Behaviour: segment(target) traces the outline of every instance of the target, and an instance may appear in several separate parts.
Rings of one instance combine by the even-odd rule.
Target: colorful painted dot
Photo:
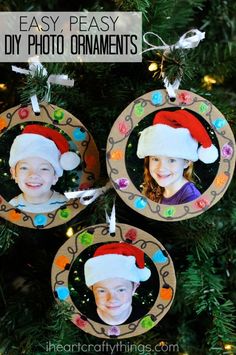
[[[132,228],[128,230],[125,235],[125,239],[132,240],[130,241],[135,241],[137,238],[137,230],[134,228]]]
[[[64,220],[68,219],[71,215],[71,210],[68,208],[63,208],[65,209],[61,209],[59,213],[59,217]]]
[[[137,103],[134,107],[134,112],[137,117],[141,117],[144,113],[144,108],[141,103]]]
[[[188,104],[190,103],[192,99],[191,94],[190,94],[187,92],[183,92],[178,95],[179,101],[182,104]]]
[[[176,211],[175,207],[172,206],[167,208],[164,210],[164,216],[166,217],[170,217],[174,216],[174,215]]]
[[[228,180],[228,176],[225,174],[223,173],[219,175],[215,178],[214,185],[217,187],[221,187],[225,185]]]
[[[120,335],[120,328],[116,326],[113,326],[109,328],[107,332],[109,337],[110,336],[116,337]]]
[[[205,103],[201,103],[199,107],[199,112],[202,114],[206,113],[208,109],[208,105]]]
[[[7,127],[7,122],[5,118],[4,117],[0,117],[0,131],[1,131]]]
[[[18,114],[20,118],[20,119],[24,119],[28,117],[29,113],[29,110],[26,108],[21,108],[20,110],[19,108]]]
[[[171,300],[172,296],[172,289],[167,285],[165,286],[163,286],[160,291],[160,298],[163,300]]]
[[[121,134],[126,135],[129,130],[128,124],[124,121],[120,122],[118,124],[118,129]]]
[[[233,147],[227,143],[225,144],[224,144],[221,150],[222,157],[227,158],[225,159],[230,159],[232,157],[233,153]]]
[[[135,199],[134,204],[135,208],[139,209],[143,209],[147,206],[147,202],[146,198],[140,197],[139,197]]]
[[[63,286],[60,286],[56,288],[56,291],[59,299],[63,301],[64,300],[68,298],[69,294],[69,289],[67,287]]]
[[[93,234],[90,233],[86,231],[82,233],[79,236],[80,241],[83,246],[88,246],[92,244],[93,242],[94,237]]]
[[[195,203],[195,206],[198,208],[203,209],[209,206],[209,201],[205,198],[200,198],[202,199],[198,199]]]
[[[217,119],[213,121],[213,124],[216,129],[220,129],[224,127],[226,125],[227,121],[223,118],[217,118]]]
[[[130,181],[126,178],[120,178],[116,180],[115,181],[117,185],[120,190],[124,190],[128,188],[129,182]]]
[[[69,258],[63,255],[62,255],[58,257],[57,257],[55,261],[55,263],[59,268],[64,269],[66,265],[70,263]]]
[[[123,151],[121,150],[114,150],[114,151],[110,153],[110,159],[115,160],[121,160],[123,157]]]
[[[165,251],[159,250],[157,251],[153,254],[152,259],[154,263],[164,263],[168,261],[168,258],[164,255]]]
[[[39,214],[35,216],[34,219],[34,225],[37,226],[42,226],[46,225],[47,221],[47,217],[46,216],[42,214]]]
[[[15,221],[15,222],[19,220],[20,220],[21,216],[21,213],[14,210],[12,210],[8,212],[8,216],[11,221]]]
[[[64,112],[63,110],[59,108],[60,109],[56,109],[53,114],[54,119],[59,122],[63,120],[64,116]]]
[[[84,141],[86,138],[86,131],[85,133],[84,129],[80,128],[76,128],[73,132],[74,133],[72,133],[75,140],[76,141]]]
[[[153,320],[152,321],[151,316],[146,316],[142,319],[141,324],[141,326],[145,329],[151,329],[155,324]]]
[[[85,328],[88,323],[87,319],[84,318],[86,317],[78,316],[75,318],[75,324],[80,328]]]
[[[153,93],[151,97],[151,102],[155,105],[160,105],[162,103],[163,99],[162,94],[159,92],[157,91]]]

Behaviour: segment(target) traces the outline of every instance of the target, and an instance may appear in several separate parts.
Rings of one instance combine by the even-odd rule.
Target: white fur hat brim
[[[38,157],[47,160],[53,167],[57,176],[60,177],[63,175],[63,170],[60,164],[60,158],[61,154],[56,145],[52,140],[48,139],[41,135],[37,134],[27,133],[23,133],[25,134],[18,135],[15,139],[11,147],[9,163],[10,167],[15,167],[16,164],[21,160],[32,157]]]
[[[150,277],[151,273],[149,269],[145,267],[141,269],[136,266],[136,260],[134,256],[127,256],[115,254],[108,254],[104,255],[96,256],[87,260],[84,266],[85,282],[88,287],[90,287],[96,283],[102,281],[106,279],[115,277],[138,283],[141,281],[146,281]]]
[[[191,135],[188,129],[184,128],[174,128],[170,126],[163,124],[157,124],[144,129],[141,133],[138,143],[137,152],[137,156],[142,159],[148,156],[165,156],[184,159],[193,161],[193,162],[198,160],[197,147],[198,149],[198,143]]]

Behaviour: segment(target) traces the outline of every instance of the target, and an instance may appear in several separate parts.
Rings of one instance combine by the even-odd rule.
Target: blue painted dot
[[[76,128],[73,132],[73,136],[76,142],[77,141],[81,141],[85,140],[86,136],[86,132],[80,129],[81,128]]]
[[[67,287],[63,286],[60,286],[56,288],[56,291],[59,299],[63,301],[64,300],[69,296],[69,289]]]
[[[35,226],[42,226],[46,225],[47,221],[47,217],[46,216],[42,214],[39,214],[34,217],[34,222]]]
[[[217,119],[213,121],[213,125],[214,125],[216,129],[220,129],[224,127],[226,123],[226,120],[222,118],[217,118]]]
[[[137,198],[136,198],[134,202],[134,206],[138,209],[143,209],[145,208],[147,204],[147,200],[145,198],[141,197]]]
[[[162,99],[162,94],[159,92],[157,91],[153,93],[151,99],[151,100],[154,105],[158,105],[162,103],[163,97]]]
[[[152,257],[153,262],[158,263],[165,263],[168,259],[163,253],[161,250],[159,250],[155,252]]]

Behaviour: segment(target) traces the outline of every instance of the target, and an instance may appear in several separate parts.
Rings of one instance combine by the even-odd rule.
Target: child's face
[[[31,157],[19,161],[16,165],[16,167],[11,169],[11,172],[14,179],[23,193],[26,200],[28,196],[29,200],[33,198],[39,199],[38,203],[39,202],[43,202],[40,199],[50,198],[51,194],[51,186],[57,182],[58,178],[56,174],[52,165],[46,160],[41,158],[35,157]],[[37,201],[32,202],[38,202]]]
[[[139,284],[121,278],[108,278],[108,279],[95,283],[92,288],[94,295],[97,308],[104,317],[110,319],[114,318],[119,324],[119,316],[122,320],[127,313],[127,319],[130,313],[132,302],[132,297],[135,291]]]
[[[188,167],[189,163],[187,160],[180,158],[176,158],[161,156],[150,156],[149,159],[149,168],[150,174],[155,181],[156,181],[158,185],[165,188],[165,187],[169,187],[181,181],[183,178],[184,169]]]

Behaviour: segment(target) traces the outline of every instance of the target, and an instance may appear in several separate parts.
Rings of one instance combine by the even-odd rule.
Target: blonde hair
[[[159,186],[156,182],[152,177],[149,170],[149,156],[144,158],[144,180],[142,186],[142,194],[144,195],[153,201],[159,203],[161,203],[163,196],[165,188]],[[193,162],[190,162],[188,167],[184,170],[183,175],[188,181],[192,182],[194,181],[192,176],[193,174]]]

